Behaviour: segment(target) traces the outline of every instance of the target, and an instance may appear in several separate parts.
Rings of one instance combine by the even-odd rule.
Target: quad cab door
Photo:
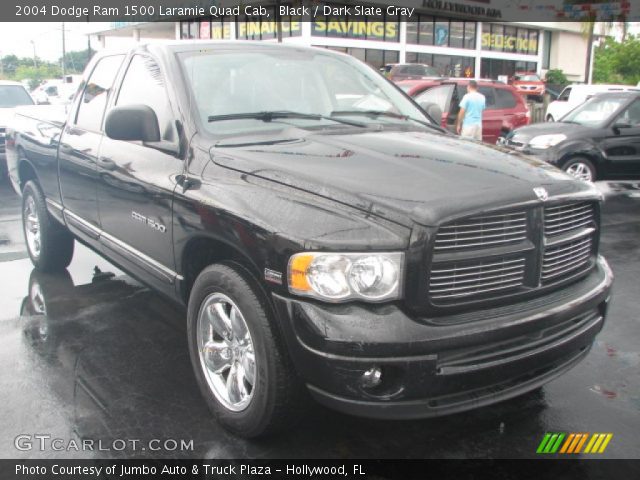
[[[65,208],[65,217],[70,228],[85,239],[98,240],[99,223],[97,201],[97,165],[98,153],[103,136],[103,119],[106,107],[112,92],[114,81],[125,56],[121,55],[104,56],[97,61],[85,83],[81,93],[74,102],[71,113],[62,133],[58,153],[59,180],[62,200]]]
[[[625,108],[616,118],[607,130],[606,136],[603,140],[602,147],[607,157],[606,166],[608,176],[623,178],[640,178],[640,99],[637,99]]]
[[[146,54],[135,54],[128,62],[121,85],[111,106],[146,105],[152,109],[157,117],[162,140],[148,145],[138,141],[113,140],[105,135],[98,160],[98,191],[99,215],[104,233],[100,240],[104,249],[132,271],[162,290],[170,292],[175,279],[172,234],[172,210],[173,194],[178,176],[183,170],[183,161],[179,157],[179,144],[177,123],[169,97],[164,75],[159,63],[152,57]]]

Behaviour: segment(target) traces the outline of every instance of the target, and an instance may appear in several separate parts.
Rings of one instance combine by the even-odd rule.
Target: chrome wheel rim
[[[41,251],[41,235],[40,222],[36,208],[35,201],[32,196],[28,196],[26,200],[23,215],[23,221],[26,241],[29,251],[33,257],[38,258]]]
[[[587,182],[593,182],[593,176],[590,168],[584,163],[580,162],[577,162],[570,165],[566,170],[567,173],[580,180]]]
[[[215,293],[207,296],[200,308],[197,321],[197,342],[201,367],[210,389],[216,399],[226,408],[235,412],[245,410],[251,401],[256,383],[256,366],[252,338],[245,320],[237,305],[227,296],[221,293]]]

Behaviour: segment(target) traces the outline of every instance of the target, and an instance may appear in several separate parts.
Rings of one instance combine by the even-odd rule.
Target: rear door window
[[[454,88],[455,87],[451,84],[437,86],[429,89],[416,96],[414,100],[421,105],[429,103],[434,103],[444,112],[448,112],[452,93]]]
[[[478,89],[479,93],[485,96],[485,108],[488,110],[499,108],[496,106],[496,102],[495,89],[492,87],[480,86]]]
[[[512,109],[516,107],[517,101],[512,92],[506,89],[500,88],[496,88],[495,91],[495,107],[498,109]]]
[[[571,91],[571,87],[567,87],[562,91],[557,100],[560,101],[568,101]]]

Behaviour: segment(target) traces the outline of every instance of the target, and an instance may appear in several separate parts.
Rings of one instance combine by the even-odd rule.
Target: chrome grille
[[[566,233],[575,230],[588,227],[594,223],[594,205],[589,202],[583,202],[551,207],[544,208],[544,229],[545,235],[550,236]]]
[[[519,287],[523,285],[525,269],[525,258],[504,258],[497,261],[496,260],[468,262],[433,268],[431,272],[429,287],[431,299],[435,301],[454,300],[479,294],[501,291]]]
[[[583,238],[551,247],[546,248],[543,258],[541,277],[542,282],[557,280],[562,276],[572,273],[582,268],[589,263],[593,245],[592,234]]]
[[[478,248],[519,242],[526,239],[526,212],[521,212],[503,214],[478,216],[465,219],[440,227],[436,236],[435,245],[435,253],[470,248]]]

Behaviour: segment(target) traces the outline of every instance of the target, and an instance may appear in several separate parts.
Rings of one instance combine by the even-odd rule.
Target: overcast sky
[[[31,40],[35,44],[36,55],[44,60],[57,61],[62,55],[62,22],[40,22],[36,23],[20,22],[0,22],[0,56],[14,54],[20,57],[33,57],[33,47]],[[87,49],[87,32],[93,32],[108,29],[110,24],[105,22],[93,22],[89,24],[80,22],[66,22],[65,26],[66,34],[66,51],[81,50]],[[92,49],[98,46],[92,43]]]

